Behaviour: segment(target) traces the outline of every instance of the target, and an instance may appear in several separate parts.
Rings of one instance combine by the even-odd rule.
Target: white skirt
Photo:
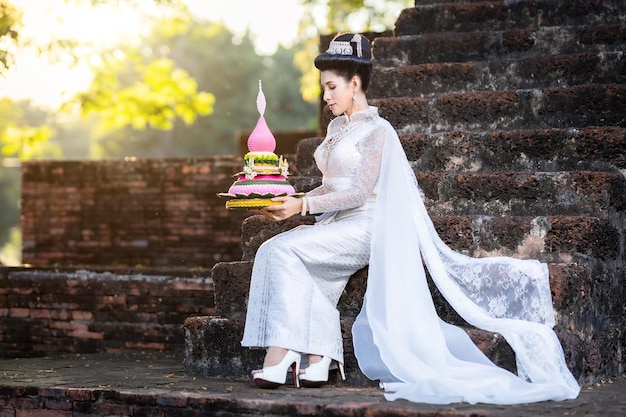
[[[303,225],[275,236],[262,244],[258,250],[254,261],[242,347],[263,347],[276,346],[307,354],[324,355],[343,363],[343,342],[337,304],[350,276],[369,263],[372,225],[374,216],[375,199],[371,198],[364,206],[321,216],[314,225]]]

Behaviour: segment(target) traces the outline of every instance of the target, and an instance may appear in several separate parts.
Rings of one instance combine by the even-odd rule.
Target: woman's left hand
[[[283,204],[268,206],[258,211],[266,217],[275,221],[284,220],[296,214],[300,213],[302,206],[302,199],[289,196],[273,197],[271,200],[276,202],[280,201]]]

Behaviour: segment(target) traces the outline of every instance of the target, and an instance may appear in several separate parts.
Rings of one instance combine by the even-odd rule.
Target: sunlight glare
[[[152,1],[140,0],[141,11],[118,1],[114,7],[104,5],[92,7],[89,2],[68,2],[64,0],[20,0],[17,5],[23,12],[23,28],[21,32],[22,39],[32,39],[40,45],[55,39],[75,39],[98,46],[110,47],[121,41],[131,43],[147,29],[142,23],[142,13],[154,13]],[[195,17],[212,22],[221,22],[237,36],[242,36],[248,31],[260,55],[272,55],[280,44],[289,47],[297,35],[298,24],[302,12],[299,0],[267,0],[263,1],[237,0],[184,0]],[[17,53],[15,65],[0,78],[0,97],[30,100],[35,104],[50,108],[56,108],[77,92],[87,90],[92,77],[89,62],[95,62],[94,57],[85,56],[73,65],[69,57],[59,57],[58,62],[50,62],[30,47]]]
[[[185,0],[191,13],[200,18],[215,22],[223,22],[234,34],[243,35],[248,29],[255,42],[257,53],[264,55],[270,55],[274,53],[280,43],[288,47],[297,36],[298,26],[302,12],[299,0],[267,0],[261,1],[239,0],[218,1],[212,0]]]

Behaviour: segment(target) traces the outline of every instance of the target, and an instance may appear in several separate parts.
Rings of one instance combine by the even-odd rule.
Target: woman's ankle
[[[319,362],[323,359],[323,357],[322,355],[310,354],[308,356],[308,361],[309,365]]]
[[[271,346],[267,348],[266,355],[264,359],[263,367],[273,366],[279,364],[288,352],[288,349],[283,348],[279,347]]]

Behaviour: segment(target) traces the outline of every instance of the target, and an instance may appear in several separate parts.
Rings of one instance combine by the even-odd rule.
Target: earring
[[[353,94],[352,100],[355,101],[356,101],[356,97],[357,99],[356,95],[356,91],[354,91]]]

